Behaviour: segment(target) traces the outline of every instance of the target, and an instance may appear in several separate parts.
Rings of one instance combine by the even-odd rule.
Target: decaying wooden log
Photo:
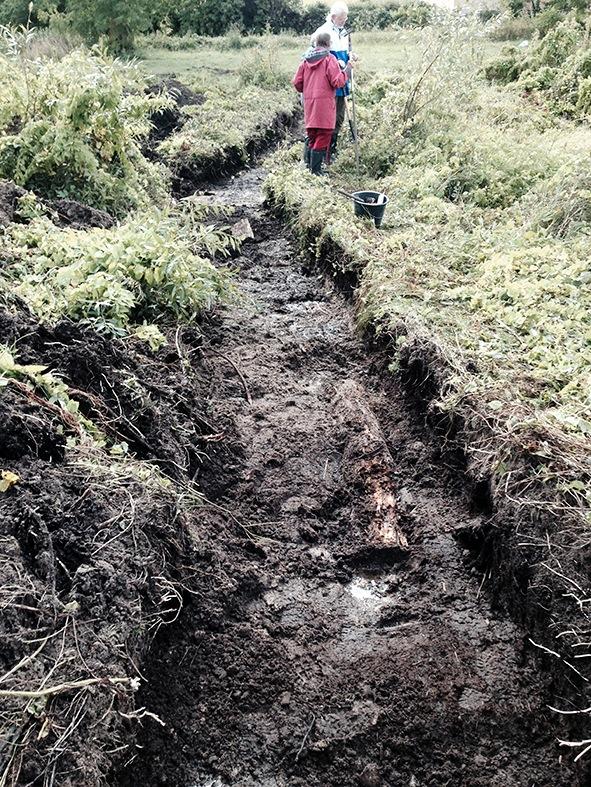
[[[408,549],[408,542],[398,523],[393,475],[394,463],[379,424],[367,400],[367,396],[361,385],[352,380],[347,380],[338,390],[334,400],[335,409],[340,423],[349,436],[343,455],[342,468],[344,474],[352,484],[360,489],[364,507],[369,510],[371,520],[370,529],[370,540],[378,547]]]

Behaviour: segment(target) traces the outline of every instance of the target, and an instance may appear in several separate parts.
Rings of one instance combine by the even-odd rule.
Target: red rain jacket
[[[334,55],[329,53],[321,59],[303,60],[300,65],[292,82],[296,90],[303,94],[305,124],[306,128],[334,129],[336,124],[336,108],[335,89],[344,87],[347,82],[347,75],[340,67]]]

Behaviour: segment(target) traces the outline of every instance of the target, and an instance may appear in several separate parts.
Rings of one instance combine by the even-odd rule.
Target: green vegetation
[[[90,43],[95,43],[102,38],[108,40],[112,52],[124,52],[133,50],[135,34],[148,28],[150,21],[150,11],[151,3],[147,0],[136,0],[132,3],[122,0],[65,0],[65,19],[60,21],[62,27],[66,26],[79,33]]]
[[[232,35],[210,39],[191,37],[183,39],[166,36],[144,36],[140,42],[142,58],[145,69],[153,75],[175,73],[187,80],[211,86],[239,84],[240,73],[252,50],[260,47],[264,50],[272,46],[279,68],[290,75],[295,72],[299,59],[309,44],[307,36],[284,35],[276,36],[241,36],[237,39]],[[354,45],[362,58],[357,78],[362,81],[374,74],[388,75],[389,80],[410,66],[418,67],[421,55],[422,32],[415,29],[362,32],[354,34]],[[502,49],[502,44],[483,36],[477,42],[484,58],[498,57]],[[181,40],[188,46],[178,51],[177,46]]]
[[[489,79],[505,84],[515,82],[517,89],[530,95],[534,100],[542,102],[554,113],[572,118],[583,118],[591,115],[591,52],[589,48],[588,33],[577,21],[575,16],[571,15],[551,30],[529,50],[521,51],[513,47],[505,50],[500,57],[486,66],[486,74]]]
[[[79,33],[89,44],[103,41],[113,53],[131,52],[134,48],[138,37],[147,32],[151,32],[162,38],[180,39],[182,45],[200,38],[224,35],[232,31],[239,37],[245,32],[259,34],[266,32],[279,33],[287,30],[300,34],[308,35],[326,20],[330,2],[303,3],[299,0],[182,0],[174,3],[170,0],[139,0],[132,4],[117,0],[42,0],[29,4],[20,0],[0,0],[0,25],[48,27],[55,32]],[[384,29],[392,26],[407,27],[424,27],[432,17],[432,7],[420,0],[364,0],[353,4],[351,11],[350,22],[356,30]]]
[[[206,92],[207,102],[189,113],[189,120],[180,131],[160,144],[158,151],[174,172],[187,165],[196,170],[219,165],[227,158],[246,162],[252,144],[264,139],[279,113],[292,114],[294,106],[292,91],[272,91],[251,86],[247,87],[211,90]],[[202,133],[207,128],[207,134]]]
[[[38,218],[26,225],[12,225],[2,239],[0,247],[6,257],[15,259],[4,273],[14,292],[24,300],[41,320],[51,322],[63,316],[90,321],[97,330],[126,333],[132,324],[142,326],[142,334],[146,335],[146,322],[152,322],[168,314],[188,322],[230,293],[227,275],[200,254],[226,254],[233,245],[232,237],[195,223],[190,213],[173,214],[156,210],[143,214],[137,214],[113,229],[96,229],[86,232],[56,228],[48,218]],[[163,342],[164,338],[153,329],[150,335],[152,345]]]
[[[143,157],[140,146],[150,131],[150,114],[166,106],[166,99],[143,94],[144,79],[137,68],[123,66],[106,58],[98,51],[74,50],[59,61],[44,59],[31,60],[25,53],[33,34],[15,34],[5,31],[0,59],[2,74],[0,85],[0,176],[47,197],[73,197],[95,207],[107,209],[117,215],[156,199],[161,202],[165,193],[165,179],[161,170]]]
[[[165,340],[156,324],[173,318],[189,322],[232,292],[227,271],[212,264],[213,257],[227,255],[235,246],[234,240],[215,224],[205,224],[207,211],[190,201],[175,206],[169,195],[172,174],[162,161],[149,161],[145,153],[153,115],[172,106],[169,96],[147,93],[145,78],[137,66],[127,66],[95,50],[75,49],[57,60],[30,56],[36,37],[35,32],[12,33],[6,30],[0,60],[2,67],[0,125],[0,175],[29,190],[17,207],[18,223],[10,224],[0,237],[0,248],[4,263],[0,285],[5,304],[21,297],[41,320],[51,323],[63,317],[90,322],[96,329],[118,334],[137,333],[155,348]],[[122,222],[109,229],[77,230],[57,227],[51,199],[67,197],[120,218]],[[255,122],[234,130],[231,143],[244,149]],[[209,134],[201,128],[199,138],[205,148],[218,150],[215,129]],[[214,99],[204,112],[215,116]],[[271,123],[271,108],[261,120]]]

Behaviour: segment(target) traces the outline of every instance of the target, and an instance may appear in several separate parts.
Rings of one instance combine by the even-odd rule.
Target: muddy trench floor
[[[457,535],[478,527],[486,515],[470,503],[459,479],[389,374],[379,351],[368,348],[354,326],[353,307],[321,272],[305,269],[285,224],[268,212],[262,199],[263,168],[254,168],[207,191],[212,202],[232,205],[251,222],[256,239],[246,242],[235,263],[244,300],[223,310],[207,328],[203,362],[209,377],[209,417],[222,427],[226,439],[214,446],[197,479],[211,502],[203,511],[200,563],[192,568],[201,577],[200,590],[187,595],[180,620],[161,630],[144,671],[147,682],[139,700],[167,725],[145,720],[134,761],[110,780],[112,785],[267,787],[447,785],[573,785],[589,783],[557,746],[560,721],[546,706],[556,695],[523,631],[495,608],[494,579],[485,578]]]

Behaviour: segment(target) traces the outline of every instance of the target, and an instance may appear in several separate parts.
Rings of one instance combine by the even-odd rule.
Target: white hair
[[[331,5],[329,14],[329,18],[332,18],[333,16],[348,15],[348,5],[344,2],[336,2]]]

